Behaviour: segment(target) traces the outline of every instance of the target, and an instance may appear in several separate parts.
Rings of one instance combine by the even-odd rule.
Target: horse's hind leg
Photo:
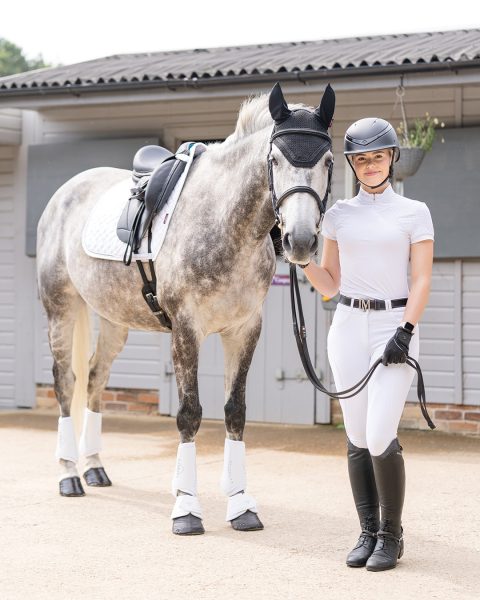
[[[88,403],[83,421],[83,427],[79,445],[79,454],[85,457],[85,470],[83,476],[88,486],[103,487],[112,485],[102,465],[99,454],[101,450],[101,440],[102,418],[100,410],[100,404],[102,393],[108,381],[112,362],[124,347],[128,334],[128,328],[123,326],[112,323],[104,318],[100,318],[100,329],[95,352],[89,361],[88,394]]]
[[[72,368],[72,349],[74,328],[78,308],[81,304],[80,297],[68,302],[68,296],[64,295],[65,302],[60,305],[54,305],[44,300],[44,304],[47,312],[49,341],[53,359],[53,366],[54,388],[60,411],[58,426],[57,444],[55,455],[59,462],[61,471],[59,482],[60,494],[66,496],[85,496],[77,471],[78,453],[73,422],[71,415],[71,406],[75,382],[75,378]]]
[[[227,434],[224,452],[224,465],[221,484],[223,492],[229,497],[227,511],[226,520],[231,522],[232,527],[237,530],[247,531],[263,529],[263,525],[257,514],[256,502],[253,497],[246,493],[245,445],[243,441],[243,436],[246,414],[245,392],[247,375],[253,355],[261,330],[261,314],[257,314],[241,326],[227,331],[221,334],[225,357],[225,419]]]
[[[177,415],[177,426],[181,437],[181,441],[178,447],[175,471],[172,483],[172,492],[176,499],[171,516],[173,520],[172,531],[178,535],[190,535],[203,534],[202,513],[197,494],[196,455],[195,436],[200,426],[202,410],[199,400],[197,375],[198,371],[198,357],[201,338],[190,326],[186,319],[182,323],[177,319],[172,330],[172,354],[176,377],[180,404]]]

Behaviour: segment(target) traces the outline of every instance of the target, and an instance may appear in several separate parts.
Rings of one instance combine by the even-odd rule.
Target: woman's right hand
[[[305,273],[309,281],[318,292],[325,296],[332,297],[336,295],[340,286],[340,266],[338,248],[337,242],[324,237],[321,264],[317,265],[313,260],[308,264],[308,268],[305,269]]]

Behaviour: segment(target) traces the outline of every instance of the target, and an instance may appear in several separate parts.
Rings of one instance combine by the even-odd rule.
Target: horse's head
[[[284,98],[280,85],[277,83],[272,90],[269,100],[270,113],[275,123],[270,141],[270,149],[268,159],[269,182],[276,219],[281,231],[283,248],[287,258],[290,262],[302,264],[308,263],[318,246],[318,237],[321,219],[323,215],[329,190],[333,165],[332,142],[327,130],[333,118],[335,103],[335,95],[333,89],[328,84],[319,106],[313,110],[306,107],[290,110]]]

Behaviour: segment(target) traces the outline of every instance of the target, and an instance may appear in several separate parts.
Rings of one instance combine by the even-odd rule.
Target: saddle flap
[[[126,244],[128,244],[130,240],[131,232],[134,227],[136,221],[138,222],[139,211],[143,212],[144,206],[144,202],[136,197],[131,197],[127,202],[118,221],[117,228],[117,235],[120,240]]]
[[[137,242],[139,243],[146,233],[154,216],[159,213],[173,191],[185,168],[187,162],[177,159],[173,161],[169,160],[161,164],[152,174],[145,190],[145,210],[141,217],[141,221],[137,230],[138,235]]]

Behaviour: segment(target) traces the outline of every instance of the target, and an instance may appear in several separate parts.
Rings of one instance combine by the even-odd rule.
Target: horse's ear
[[[281,123],[291,115],[291,112],[284,98],[282,90],[280,84],[277,82],[270,93],[269,101],[269,105],[270,113],[272,117],[276,123]]]
[[[324,92],[320,105],[315,109],[315,113],[322,123],[327,130],[331,125],[335,108],[335,93],[332,87],[328,84]]]

